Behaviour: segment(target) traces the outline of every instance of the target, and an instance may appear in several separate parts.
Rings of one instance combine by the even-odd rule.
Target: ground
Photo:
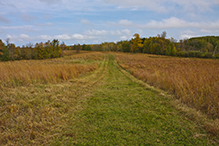
[[[66,134],[56,139],[53,144],[69,145],[73,144],[80,145],[202,145],[215,144],[203,129],[200,129],[196,122],[190,120],[181,112],[172,106],[172,99],[165,96],[161,93],[147,86],[143,86],[131,80],[124,71],[120,68],[112,55],[105,55],[106,60],[105,61],[102,69],[97,76],[98,82],[92,87],[92,91],[87,95],[81,97],[80,109],[71,114],[69,124],[65,132]],[[82,80],[86,80],[86,78],[81,78]]]
[[[199,122],[195,121],[182,110],[177,109],[175,105],[175,100],[165,92],[159,89],[154,88],[135,78],[130,74],[119,66],[114,55],[104,54],[104,59],[100,61],[98,69],[95,71],[80,77],[59,83],[47,84],[38,84],[28,87],[18,87],[5,90],[4,96],[8,96],[7,101],[15,103],[6,107],[10,114],[6,115],[0,113],[0,125],[4,118],[12,117],[7,128],[4,122],[0,128],[2,134],[0,140],[4,145],[157,145],[217,145],[218,143],[213,136],[206,132]],[[19,110],[25,111],[25,114],[20,114]],[[17,98],[12,100],[12,96]]]

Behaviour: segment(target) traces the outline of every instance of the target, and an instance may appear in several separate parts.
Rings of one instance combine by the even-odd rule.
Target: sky
[[[25,45],[30,43],[34,44],[38,42],[45,42],[49,40],[57,39],[61,42],[65,42],[66,45],[79,44],[99,44],[103,42],[116,42],[122,40],[130,40],[135,33],[139,33],[141,37],[152,37],[165,31],[167,32],[167,38],[172,37],[177,40],[193,37],[210,35],[219,36],[219,0],[18,0],[0,0],[0,39],[5,42],[7,38],[17,46]]]

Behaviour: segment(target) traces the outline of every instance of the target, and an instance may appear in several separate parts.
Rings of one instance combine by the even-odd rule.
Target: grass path
[[[106,55],[105,60],[99,70],[92,75],[77,80],[71,81],[77,83],[81,83],[80,89],[83,94],[80,94],[79,102],[76,106],[77,110],[73,110],[70,116],[69,115],[68,126],[61,132],[63,132],[62,136],[57,137],[50,145],[217,145],[206,133],[204,130],[200,129],[196,123],[190,120],[179,111],[174,108],[171,104],[171,100],[163,96],[154,90],[140,85],[134,82],[124,74],[118,66],[113,55]],[[87,91],[90,93],[83,92],[82,88]]]

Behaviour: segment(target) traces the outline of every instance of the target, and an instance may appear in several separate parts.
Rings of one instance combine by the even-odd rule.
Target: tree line
[[[199,37],[181,40],[178,42],[173,38],[167,39],[166,37],[167,33],[165,31],[160,34],[159,34],[155,37],[144,38],[140,38],[140,35],[136,33],[131,40],[120,41],[116,43],[112,42],[105,42],[100,44],[92,45],[87,45],[83,44],[84,48],[89,48],[89,50],[98,51],[111,51],[124,52],[139,53],[143,53],[161,55],[175,56],[182,57],[188,57],[209,58],[219,58],[219,36],[209,36]],[[83,49],[81,50],[87,50],[85,49],[81,48]]]
[[[18,45],[16,48],[15,44],[9,43],[9,40],[6,40],[7,44],[5,45],[0,39],[0,60],[5,61],[10,60],[33,59],[41,59],[61,57],[63,53],[63,50],[76,50],[76,52],[80,52],[80,50],[91,51],[109,51],[124,52],[139,53],[143,53],[161,55],[175,56],[182,57],[187,57],[210,58],[219,58],[219,36],[210,36],[198,37],[187,39],[181,40],[177,42],[174,38],[166,39],[167,32],[165,31],[160,34],[154,37],[144,38],[140,38],[140,35],[136,33],[131,40],[127,40],[116,42],[106,42],[99,44],[95,44],[89,45],[85,44],[81,45],[80,44],[76,44],[72,46],[66,46],[64,42],[60,43],[59,41],[55,39],[52,42],[48,41],[44,43],[37,43],[34,45],[30,43],[25,46],[19,47]]]
[[[16,45],[12,43],[9,43],[9,40],[6,40],[7,44],[6,46],[0,39],[0,60],[4,61],[13,60],[32,59],[41,59],[54,58],[61,57],[62,55],[62,50],[66,49],[67,47],[64,43],[58,44],[61,43],[57,40],[55,38],[52,42],[48,41],[44,43],[37,43],[34,45],[30,43],[25,46],[23,45],[22,47],[18,46],[14,46]]]

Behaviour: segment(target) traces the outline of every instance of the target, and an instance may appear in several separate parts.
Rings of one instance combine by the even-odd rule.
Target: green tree
[[[130,52],[131,48],[130,42],[128,41],[122,41],[122,51],[125,52]]]
[[[45,49],[43,43],[42,42],[40,43],[36,43],[35,47],[37,50],[37,59],[44,59],[44,54],[45,56],[44,52],[45,54]]]
[[[51,43],[51,48],[52,46],[51,50],[52,49],[51,57],[54,58],[63,56],[62,55],[62,50],[59,45],[59,41],[56,39],[54,39]]]

